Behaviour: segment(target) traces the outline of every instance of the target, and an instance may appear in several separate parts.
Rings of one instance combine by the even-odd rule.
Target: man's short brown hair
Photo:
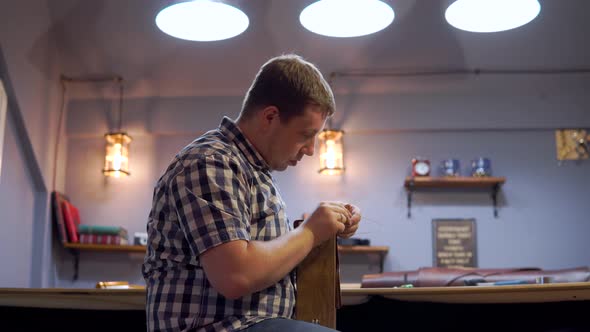
[[[241,117],[248,118],[262,107],[275,106],[279,109],[281,121],[286,123],[292,118],[303,114],[305,107],[310,104],[320,106],[327,116],[331,116],[335,110],[335,103],[333,93],[329,85],[315,65],[294,54],[288,54],[272,58],[261,67],[246,95],[242,106]]]

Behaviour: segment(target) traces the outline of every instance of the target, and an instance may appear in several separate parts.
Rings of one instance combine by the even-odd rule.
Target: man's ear
[[[281,121],[280,120],[279,116],[280,116],[278,108],[275,106],[267,106],[259,113],[261,114],[260,121],[261,121],[264,128],[266,128],[273,124],[273,122]]]

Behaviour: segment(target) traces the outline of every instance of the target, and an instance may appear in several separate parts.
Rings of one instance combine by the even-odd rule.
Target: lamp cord
[[[57,130],[53,162],[54,160],[52,179],[52,191],[55,191],[56,187],[57,164],[60,139],[61,135],[61,130],[63,119],[63,117],[65,110],[66,84],[65,83],[66,81],[62,78],[60,81],[62,89],[61,104]]]
[[[119,110],[118,129],[120,132],[122,120],[123,92],[123,78],[120,76],[88,77],[70,77],[63,75],[60,76],[60,81],[62,89],[62,94],[60,111],[57,130],[54,153],[53,164],[52,184],[51,185],[52,191],[56,190],[57,163],[59,151],[59,146],[61,135],[64,113],[65,113],[66,83],[92,83],[114,81],[120,83]]]
[[[122,79],[119,80],[120,88],[119,102],[118,119],[118,124],[117,126],[118,132],[121,132],[122,122],[122,117],[123,101],[124,87]]]
[[[327,83],[333,94],[333,88],[332,90],[333,85],[333,81],[336,75],[336,72],[331,72],[328,77]],[[332,128],[332,121],[333,115],[328,117],[327,126],[326,130],[331,130]]]

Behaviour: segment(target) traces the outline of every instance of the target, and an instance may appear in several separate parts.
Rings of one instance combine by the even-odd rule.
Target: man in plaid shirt
[[[361,218],[359,209],[353,205],[336,202],[322,202],[297,229],[291,229],[285,211],[285,206],[271,172],[284,170],[289,166],[295,166],[304,155],[312,156],[317,135],[322,129],[327,118],[334,113],[335,105],[332,91],[317,68],[297,55],[284,55],[272,59],[262,66],[245,97],[240,115],[235,122],[225,116],[217,129],[208,132],[191,143],[178,153],[155,186],[152,207],[147,225],[148,237],[147,251],[142,270],[147,286],[147,323],[149,331],[333,331],[322,326],[293,319],[295,300],[295,268],[313,248],[336,234],[345,238],[354,235]]]

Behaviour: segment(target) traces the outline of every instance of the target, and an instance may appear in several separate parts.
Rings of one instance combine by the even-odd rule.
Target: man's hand
[[[359,208],[351,204],[345,204],[345,208],[350,212],[351,216],[345,224],[345,229],[337,234],[342,238],[349,238],[354,235],[358,228],[361,220],[361,214]]]
[[[352,213],[346,207],[345,203],[335,202],[322,202],[311,215],[302,225],[306,229],[310,231],[314,238],[313,243],[314,247],[320,244],[329,238],[337,234],[345,231],[346,225],[353,217]]]

